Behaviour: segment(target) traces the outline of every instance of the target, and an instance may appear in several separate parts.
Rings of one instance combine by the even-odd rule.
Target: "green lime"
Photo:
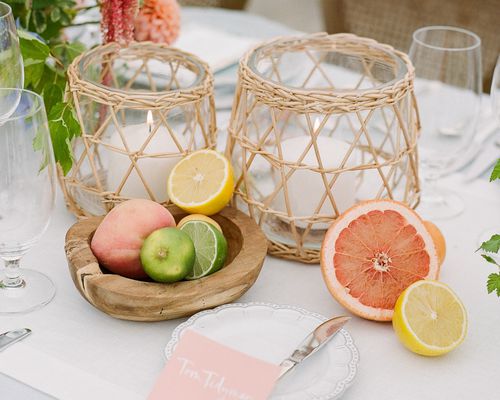
[[[225,262],[227,255],[227,244],[226,240],[220,231],[211,224],[204,221],[196,220],[192,220],[185,223],[180,229],[190,237],[194,244],[196,254],[195,261],[192,271],[184,278],[190,280],[197,279],[213,273],[221,269]]]
[[[141,263],[146,274],[154,280],[158,282],[175,282],[184,279],[187,275],[192,273],[193,267],[195,260],[195,250],[193,242],[187,234],[176,228],[169,227],[159,229],[150,234],[145,240],[141,248],[140,255]]]

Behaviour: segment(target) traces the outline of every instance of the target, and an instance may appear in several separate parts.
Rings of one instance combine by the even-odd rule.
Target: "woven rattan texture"
[[[241,60],[238,86],[233,106],[226,152],[232,159],[237,172],[235,204],[253,216],[268,236],[270,254],[280,257],[310,263],[319,262],[319,244],[326,228],[342,211],[335,184],[347,178],[371,180],[371,198],[388,198],[402,201],[413,207],[418,204],[419,191],[416,141],[419,129],[418,112],[413,92],[413,67],[407,56],[389,46],[380,44],[372,40],[348,34],[316,34],[303,36],[277,39],[246,54]],[[337,90],[336,85],[328,76],[327,68],[322,61],[331,52],[349,55],[349,60],[356,60],[364,69],[357,85],[349,90]],[[305,215],[295,213],[299,200],[293,198],[290,189],[293,176],[299,171],[309,171],[302,179],[320,177],[323,184],[322,193],[318,194],[318,204]],[[311,69],[301,87],[280,83],[279,59],[286,53],[304,53]],[[321,153],[320,138],[340,135],[335,131],[342,122],[350,129],[350,142],[340,165],[333,167],[326,167],[328,161]],[[287,139],[286,132],[292,130],[290,121],[301,128],[308,142],[298,158],[292,159],[284,156],[283,151]],[[375,63],[382,64],[393,70],[397,78],[380,85],[374,78],[372,73]],[[266,77],[253,65],[257,52],[260,62],[267,61],[276,70]],[[264,173],[273,177],[275,187],[263,194],[262,181]],[[325,77],[325,87],[307,86],[314,74]],[[304,162],[307,152],[314,152],[314,161]],[[397,75],[402,63],[406,72],[402,75]],[[287,240],[276,239],[282,233]],[[377,126],[372,125],[374,120],[380,121]],[[372,85],[362,87],[368,80]],[[311,245],[313,236],[317,246]],[[312,194],[303,192],[304,197]]]
[[[146,160],[172,159],[176,160],[194,150],[196,142],[201,143],[197,148],[214,148],[216,141],[216,126],[213,93],[213,78],[208,65],[194,56],[163,44],[143,42],[130,44],[126,49],[114,43],[97,47],[77,57],[68,69],[69,86],[67,94],[68,100],[73,102],[83,134],[74,140],[73,146],[75,157],[71,171],[65,177],[59,170],[59,177],[68,207],[78,217],[88,216],[107,211],[129,197],[121,193],[133,173],[144,187],[146,197],[159,201],[141,165]],[[155,119],[150,132],[138,149],[130,147],[130,139],[125,132],[127,121],[125,117],[129,112],[146,114],[149,110]],[[117,187],[108,187],[106,175],[107,169],[103,153],[116,155],[129,163]],[[175,147],[175,152],[147,151],[149,144],[159,134],[166,134]],[[165,87],[160,88],[158,79],[148,68],[150,59],[160,64],[169,77]],[[131,77],[123,78],[114,68],[124,60],[136,68]],[[182,132],[169,121],[169,115],[184,115],[186,122]],[[183,86],[181,72],[197,76],[192,84]],[[110,130],[115,132],[119,146],[105,138]],[[99,70],[98,78],[89,79],[87,71]],[[147,78],[137,87],[133,87],[141,73]]]

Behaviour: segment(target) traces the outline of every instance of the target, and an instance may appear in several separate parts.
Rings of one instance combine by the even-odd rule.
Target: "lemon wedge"
[[[188,222],[191,221],[203,221],[208,223],[212,225],[216,228],[222,233],[223,232],[221,226],[214,220],[213,219],[202,214],[190,214],[180,220],[176,227],[179,228],[179,229]]]
[[[409,286],[399,297],[395,306],[393,318],[393,327],[400,341],[410,350],[418,354],[429,356],[436,356],[445,354],[459,346],[466,336],[467,326],[467,316],[463,304],[453,291],[445,284],[430,280],[420,280]]]
[[[167,184],[168,195],[171,201],[176,205],[189,213],[196,213],[206,215],[212,215],[223,209],[231,199],[234,191],[234,181],[232,169],[230,163],[224,156],[213,150],[199,150],[188,155],[177,164],[170,173]]]

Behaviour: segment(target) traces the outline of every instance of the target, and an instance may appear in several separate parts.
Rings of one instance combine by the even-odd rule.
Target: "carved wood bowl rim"
[[[193,315],[197,312],[231,302],[239,298],[255,283],[264,262],[268,246],[266,237],[252,218],[233,207],[227,207],[212,217],[220,224],[228,242],[228,259],[225,266],[216,273],[197,280],[168,283],[159,283],[151,281],[139,281],[108,272],[100,266],[90,247],[90,241],[95,230],[104,217],[93,217],[80,220],[69,229],[66,235],[65,250],[69,269],[74,283],[79,292],[87,301],[100,310],[116,318],[137,321],[160,321]],[[175,206],[166,206],[177,221],[184,217],[187,213]]]

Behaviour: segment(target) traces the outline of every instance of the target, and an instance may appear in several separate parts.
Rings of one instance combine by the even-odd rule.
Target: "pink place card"
[[[148,400],[265,400],[269,396],[280,373],[280,367],[255,358],[227,347],[192,330],[187,330],[182,336],[171,358],[163,370]]]

